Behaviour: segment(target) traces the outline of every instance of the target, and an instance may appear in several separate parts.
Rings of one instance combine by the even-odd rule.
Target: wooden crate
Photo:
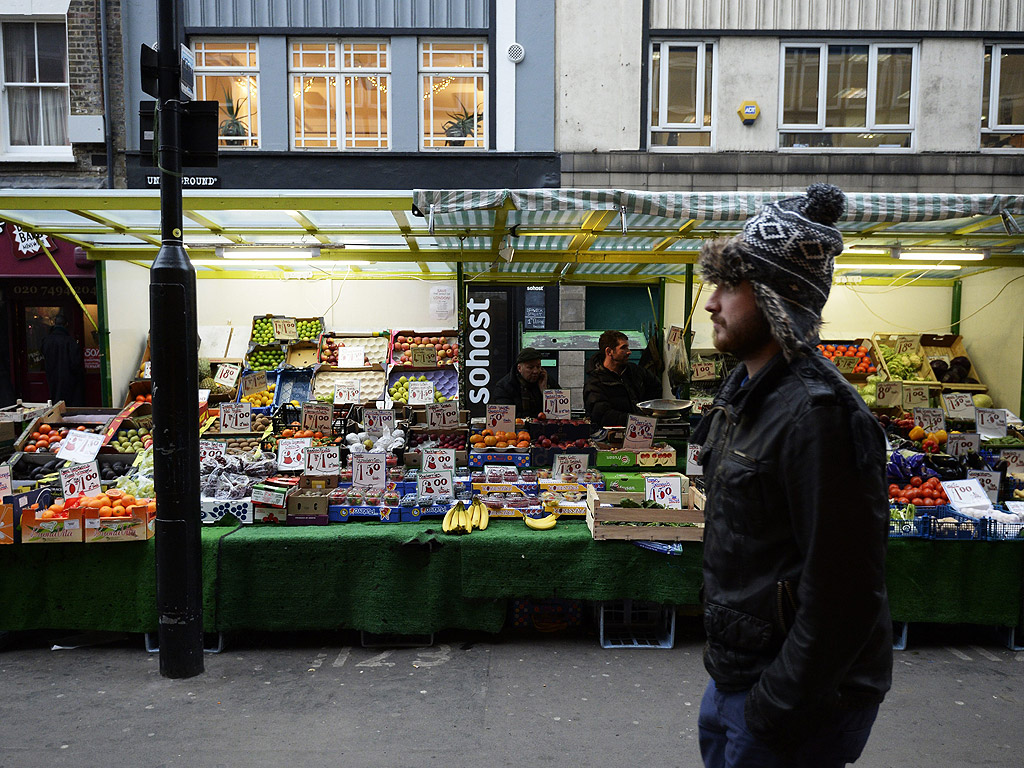
[[[595,540],[682,541],[703,541],[704,521],[703,511],[705,499],[703,494],[691,485],[686,494],[686,507],[682,509],[623,508],[616,506],[626,499],[643,502],[645,493],[598,491],[589,485],[587,495],[587,523]],[[614,525],[617,522],[694,523],[696,527],[651,526],[632,526]],[[614,506],[601,506],[608,503]]]
[[[878,355],[874,349],[870,338],[857,338],[850,340],[822,340],[819,345],[823,348],[830,346],[845,346],[864,347],[867,351],[868,358],[876,368],[875,374],[860,372],[857,373],[842,371],[844,378],[848,381],[860,384],[866,383],[868,375],[881,375],[882,371],[881,362],[877,359]]]
[[[900,381],[911,384],[924,384],[931,388],[940,389],[940,384],[934,375],[924,353],[920,339],[920,334],[874,333],[872,339],[872,351],[878,370],[883,372],[883,378],[890,381]],[[899,338],[913,339],[914,346],[907,351],[922,356],[922,365],[917,374],[923,377],[924,381],[898,379],[891,374],[881,351],[882,347],[896,348]]]
[[[931,360],[942,359],[948,363],[951,359],[961,356],[970,358],[962,341],[962,336],[952,334],[946,335],[924,334],[921,338],[921,344],[926,361],[930,365]],[[944,391],[953,391],[985,392],[989,389],[983,382],[972,362],[968,376],[975,379],[980,383],[940,383]]]

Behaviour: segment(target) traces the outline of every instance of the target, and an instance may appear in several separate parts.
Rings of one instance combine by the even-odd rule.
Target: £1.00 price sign
[[[715,362],[693,362],[691,365],[691,381],[711,381],[716,378],[715,371]]]
[[[659,476],[645,476],[645,499],[656,502],[666,508],[677,509],[682,509],[682,477],[678,475],[663,475]]]
[[[657,420],[655,417],[647,417],[635,415],[630,415],[626,427],[623,448],[629,450],[641,450],[650,448],[652,444]]]
[[[905,384],[903,386],[903,400],[902,404],[904,409],[909,410],[919,407],[926,407],[928,404],[928,389],[927,385],[921,384]]]
[[[312,438],[289,438],[279,440],[277,458],[278,468],[283,471],[302,471],[305,467],[304,452],[311,446]]]
[[[340,448],[334,444],[325,446],[311,446],[304,451],[305,466],[304,470],[307,475],[337,475],[340,471]]]
[[[234,433],[251,431],[251,403],[246,402],[244,403],[228,403],[222,404],[220,410],[221,428],[221,432],[232,432]]]
[[[496,404],[488,404],[486,408],[486,419],[487,427],[494,431],[515,432],[515,426],[516,410],[514,405]]]
[[[69,460],[76,463],[86,463],[94,460],[104,440],[104,435],[81,431],[72,430],[62,442],[57,454],[57,458]]]
[[[421,498],[432,498],[437,499],[454,497],[454,475],[452,471],[421,472],[417,476],[417,495]]]
[[[556,390],[552,389],[543,391],[543,412],[548,419],[570,419],[570,391],[560,389]]]
[[[383,435],[385,428],[393,431],[395,427],[395,411],[388,409],[366,409],[364,412],[364,429],[370,436],[379,437]]]
[[[199,449],[200,447],[200,462],[219,456],[225,455],[226,451],[226,443],[220,441],[200,440]]]
[[[97,496],[101,491],[100,477],[97,463],[94,461],[87,464],[77,464],[60,471],[60,476],[64,498],[69,499],[78,495],[91,496]]]
[[[298,338],[297,329],[297,323],[295,318],[272,318],[273,335],[280,340],[294,340]]]
[[[966,508],[990,508],[990,499],[977,478],[969,478],[965,480],[940,481],[952,506],[958,510]]]
[[[956,419],[964,419],[973,420],[975,417],[975,409],[973,400],[970,394],[962,392],[954,392],[950,393],[943,393],[942,398],[948,417]]]
[[[945,448],[945,452],[952,456],[956,456],[965,455],[970,452],[977,453],[980,449],[980,436],[976,433],[955,433],[949,435]]]
[[[423,453],[422,464],[422,471],[455,471],[455,449],[425,449]]]
[[[383,453],[365,454],[352,454],[353,486],[357,487],[384,490],[386,481],[386,459]]]
[[[428,427],[432,429],[445,429],[457,427],[459,423],[458,403],[454,401],[448,401],[444,403],[434,404],[428,404],[426,408],[426,414]]]

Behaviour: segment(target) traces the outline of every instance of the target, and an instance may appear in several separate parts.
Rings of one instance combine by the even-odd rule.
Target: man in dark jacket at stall
[[[599,341],[599,352],[590,359],[587,367],[583,393],[585,409],[594,427],[625,426],[630,414],[640,414],[637,403],[662,397],[662,383],[650,372],[628,361],[630,350],[627,335],[615,330],[608,330],[601,334]]]
[[[67,405],[84,405],[84,367],[81,349],[78,343],[66,328],[66,317],[62,314],[56,314],[52,328],[40,345],[51,400],[55,402],[63,399]]]
[[[707,498],[703,549],[706,645],[703,659],[710,677],[698,719],[701,753],[708,768],[751,766],[830,768],[856,761],[866,743],[879,706],[891,684],[892,642],[885,578],[888,520],[883,430],[833,364],[815,351],[822,311],[831,287],[834,259],[842,250],[842,236],[834,224],[845,209],[845,196],[835,186],[815,184],[802,196],[765,205],[734,239],[705,244],[699,261],[704,280],[716,286],[705,307],[711,314],[714,347],[742,361],[725,383],[692,437],[705,478]]]
[[[494,385],[490,402],[494,404],[515,404],[517,417],[536,417],[542,412],[544,403],[544,391],[550,389],[559,389],[558,383],[542,366],[542,353],[531,347],[525,347],[520,351],[514,368]]]

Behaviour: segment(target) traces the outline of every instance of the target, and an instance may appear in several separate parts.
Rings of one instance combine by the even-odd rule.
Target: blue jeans
[[[858,759],[867,741],[878,711],[877,706],[864,709],[841,711],[818,731],[812,739],[802,744],[794,753],[783,756],[775,752],[748,731],[745,721],[744,709],[747,692],[725,693],[718,691],[713,680],[708,684],[702,700],[698,722],[701,754],[706,768],[840,768]]]

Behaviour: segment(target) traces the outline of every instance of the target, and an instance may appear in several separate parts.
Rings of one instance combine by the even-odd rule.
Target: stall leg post
[[[954,335],[960,335],[960,330],[962,292],[962,280],[954,280],[952,288],[950,333]]]

